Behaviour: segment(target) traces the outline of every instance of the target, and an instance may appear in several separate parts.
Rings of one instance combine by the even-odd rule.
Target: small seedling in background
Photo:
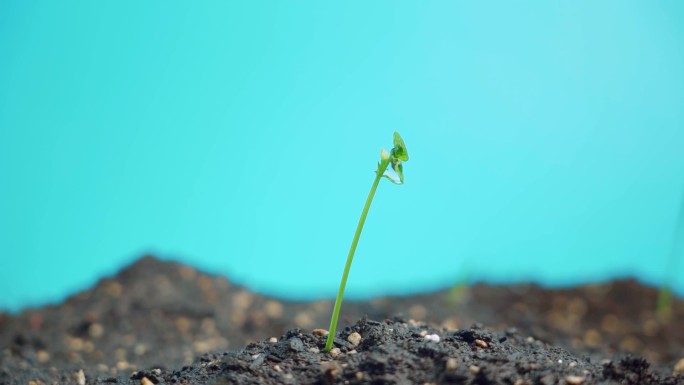
[[[382,149],[381,154],[381,158],[377,166],[376,175],[358,223],[354,237],[349,251],[333,311],[327,339],[324,351],[330,351],[332,347],[340,311],[346,283],[355,251],[361,234],[362,229],[372,201],[379,183],[380,179],[384,177],[396,184],[403,184],[404,179],[402,162],[408,161],[409,157],[406,147],[400,135],[396,131],[394,134],[394,146],[388,155],[386,150]],[[387,170],[390,165],[392,170]]]
[[[471,285],[470,271],[464,264],[460,271],[460,277],[456,281],[456,282],[448,291],[445,297],[446,302],[451,306],[459,306],[463,304],[466,300],[469,294],[468,292]]]
[[[672,316],[673,310],[674,295],[672,291],[677,277],[677,262],[684,253],[684,199],[683,197],[680,207],[674,230],[670,252],[666,264],[666,274],[660,288],[656,308],[656,313],[659,319],[663,322],[669,322]]]
[[[667,285],[668,284],[663,284],[660,289],[659,292],[657,303],[656,313],[658,318],[662,322],[669,322],[672,316],[672,309],[674,297],[672,292]]]

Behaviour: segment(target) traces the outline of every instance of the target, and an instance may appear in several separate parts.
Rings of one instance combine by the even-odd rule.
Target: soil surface
[[[381,298],[364,302],[344,302],[340,324],[343,329],[337,338],[340,354],[320,353],[325,337],[311,334],[314,328],[327,328],[332,306],[331,301],[287,302],[255,294],[223,277],[204,274],[188,266],[145,257],[111,278],[103,279],[94,288],[75,295],[59,305],[28,310],[16,315],[0,314],[0,384],[105,383],[139,384],[176,383],[351,383],[572,384],[615,383],[634,384],[682,384],[684,369],[684,301],[675,299],[672,318],[666,323],[653,314],[658,291],[631,280],[559,290],[544,289],[533,285],[456,287],[435,293],[405,297]],[[353,330],[362,337],[358,347],[346,340]],[[433,334],[439,337],[439,342],[424,339]]]

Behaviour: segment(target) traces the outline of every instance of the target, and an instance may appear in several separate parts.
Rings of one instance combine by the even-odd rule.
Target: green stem
[[[333,311],[327,339],[324,351],[330,351],[333,345],[334,338],[343,297],[346,284],[353,258],[361,233],[366,218],[372,201],[378,186],[379,182],[388,166],[390,160],[382,160],[378,166],[376,176],[366,201],[365,205],[358,223],[354,237],[348,255]]]

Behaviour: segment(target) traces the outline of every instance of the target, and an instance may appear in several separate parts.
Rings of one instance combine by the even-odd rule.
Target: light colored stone
[[[429,334],[424,336],[424,339],[427,341],[436,343],[440,342],[441,339],[440,339],[439,335],[435,334]]]
[[[140,343],[139,343],[134,346],[134,354],[139,356],[145,354],[147,350],[146,346],[144,344]]]
[[[283,312],[283,306],[280,302],[273,300],[268,300],[264,306],[264,310],[266,314],[269,318],[280,318]]]
[[[340,375],[342,371],[342,369],[338,363],[334,361],[325,361],[320,363],[320,369],[322,373],[329,376],[334,379]]]
[[[111,282],[106,286],[106,290],[109,295],[113,297],[118,297],[122,296],[123,288],[121,284],[117,282]]]
[[[247,309],[251,304],[253,300],[253,295],[250,293],[246,291],[240,291],[234,295],[232,299],[233,301],[233,305],[237,308],[243,310]]]
[[[347,339],[352,345],[357,346],[360,344],[362,338],[360,334],[356,332],[352,332],[347,338]]]
[[[88,334],[93,338],[98,338],[102,336],[104,332],[104,327],[100,324],[98,323],[94,323],[89,326],[88,330]]]
[[[476,345],[484,349],[488,348],[488,344],[483,340],[479,339],[475,339],[475,341],[474,341]]]
[[[37,358],[39,362],[43,363],[47,362],[50,358],[50,356],[48,352],[44,350],[39,350],[37,353]]]
[[[182,279],[186,281],[190,281],[195,279],[197,274],[196,270],[188,266],[181,266],[179,269],[179,275],[180,273]]]
[[[140,380],[141,385],[154,385],[154,383],[146,377],[142,377],[141,382]]]
[[[684,358],[682,358],[675,364],[673,372],[673,376],[676,376],[680,374],[684,373]]]
[[[565,377],[565,380],[568,385],[580,385],[584,383],[586,379],[585,377],[579,376],[571,375]]]
[[[184,333],[188,332],[188,331],[190,327],[190,322],[187,318],[180,316],[182,317],[178,317],[175,321],[175,325],[179,332]]]
[[[469,368],[469,369],[472,374],[476,374],[480,372],[480,367],[475,365],[471,365]]]
[[[314,323],[311,316],[308,313],[304,312],[300,312],[302,313],[298,313],[294,318],[295,325],[301,328],[307,328],[311,327]]]
[[[591,329],[585,332],[583,340],[586,345],[590,347],[596,347],[600,345],[601,341],[602,338],[600,333],[597,330]]]
[[[334,358],[341,354],[341,350],[338,348],[332,348],[329,352],[332,357]]]
[[[458,362],[456,359],[456,358],[451,357],[453,358],[448,358],[446,362],[446,370],[448,371],[452,371],[456,370],[458,366]]]
[[[312,354],[316,354],[320,353],[320,350],[316,347],[311,347],[310,349],[309,347],[309,352],[314,353]]]
[[[81,368],[75,375],[75,379],[77,384],[80,385],[85,385],[86,381],[86,378],[83,370]]]
[[[312,332],[312,334],[319,336],[326,336],[330,333],[327,330],[323,329],[313,329]]]
[[[411,318],[416,319],[425,319],[427,312],[425,306],[418,304],[411,306],[408,311]]]
[[[274,343],[273,344],[278,342],[277,338],[273,337],[271,337],[268,342],[270,343]]]

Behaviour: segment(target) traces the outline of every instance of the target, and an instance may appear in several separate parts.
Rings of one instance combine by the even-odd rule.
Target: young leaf
[[[409,159],[408,153],[405,145],[403,140],[398,132],[394,132],[394,146],[391,151],[391,155],[395,158],[401,161],[408,161]]]
[[[391,182],[395,184],[403,184],[403,174],[402,172],[398,172],[394,169],[393,165],[392,168],[387,168],[383,174],[382,176],[384,177]]]

